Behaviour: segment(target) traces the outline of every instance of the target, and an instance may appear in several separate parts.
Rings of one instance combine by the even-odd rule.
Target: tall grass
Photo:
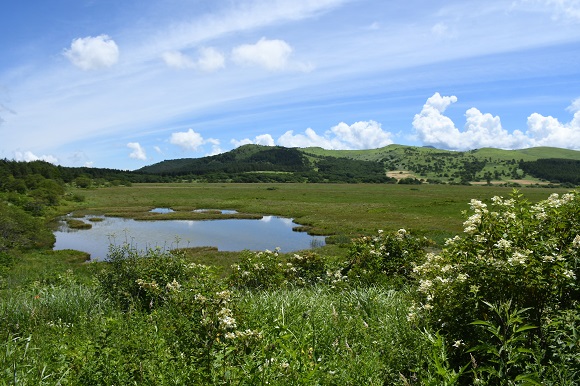
[[[266,380],[271,384],[358,384],[371,385],[394,384],[399,380],[401,372],[409,376],[422,363],[425,350],[420,332],[410,326],[406,319],[409,301],[404,291],[395,291],[377,287],[361,288],[337,291],[325,286],[288,289],[265,292],[247,292],[241,297],[239,305],[243,316],[241,329],[248,328],[261,331],[264,337],[254,365],[259,365],[257,373],[262,381]]]

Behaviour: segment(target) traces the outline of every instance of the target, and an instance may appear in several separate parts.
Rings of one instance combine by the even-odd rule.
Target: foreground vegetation
[[[4,384],[176,384],[356,384],[447,385],[462,384],[507,385],[515,384],[576,385],[580,380],[579,336],[575,333],[580,325],[580,290],[577,280],[580,270],[580,194],[551,195],[547,200],[532,204],[516,191],[509,198],[495,197],[487,203],[473,199],[463,234],[450,239],[439,253],[425,253],[431,242],[401,229],[358,238],[351,243],[345,258],[325,258],[314,251],[282,256],[278,251],[244,252],[230,274],[219,278],[212,267],[189,262],[181,251],[138,250],[128,245],[111,246],[108,263],[96,263],[63,272],[56,270],[42,278],[21,276],[19,284],[3,291],[0,314],[4,327],[0,357]]]
[[[21,193],[5,192],[1,199],[0,296],[0,384],[37,385],[95,385],[286,384],[514,385],[518,384],[573,385],[580,383],[580,305],[580,195],[559,190],[527,189],[515,193],[505,187],[293,184],[161,184],[86,190],[77,187],[51,201],[42,194],[42,183]],[[235,209],[246,215],[273,214],[293,217],[311,231],[332,235],[336,242],[323,248],[288,255],[276,250],[225,254],[210,248],[190,250],[139,249],[127,244],[111,245],[108,262],[84,263],[87,254],[75,251],[50,251],[51,234],[43,224],[57,213],[78,212],[149,218],[148,209],[171,206],[177,212],[154,215],[160,218],[203,216],[190,211],[199,208]]]

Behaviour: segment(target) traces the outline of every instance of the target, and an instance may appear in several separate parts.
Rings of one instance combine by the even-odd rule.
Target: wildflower
[[[217,292],[216,294],[219,299],[226,300],[226,301],[230,299],[231,295],[231,292],[228,290],[223,290],[225,291]]]
[[[166,285],[166,289],[169,291],[179,291],[181,287],[181,284],[174,279],[173,280],[171,283],[167,283]]]
[[[428,292],[431,288],[433,283],[429,280],[428,279],[426,280],[420,280],[419,287],[419,292],[423,292],[424,293]]]
[[[555,257],[554,256],[550,256],[546,255],[541,257],[544,262],[550,263],[555,261]]]
[[[576,235],[576,236],[573,241],[573,247],[576,248],[580,248],[580,235]]]
[[[465,282],[469,276],[469,275],[464,273],[460,273],[459,275],[458,273],[457,280],[460,282]]]
[[[501,238],[498,242],[494,244],[494,247],[499,248],[497,249],[508,250],[511,246],[511,241]]]
[[[513,266],[515,264],[525,264],[527,256],[523,253],[519,251],[515,251],[512,256],[508,258],[508,263]]]
[[[471,199],[470,203],[471,209],[477,212],[487,212],[487,205],[482,202],[482,201],[474,199]]]
[[[563,275],[569,279],[576,279],[576,277],[573,271],[571,270],[565,270],[563,273]]]
[[[225,335],[225,339],[229,339],[231,340],[236,338],[236,334],[232,332],[227,332]]]
[[[219,323],[221,328],[227,329],[236,328],[237,326],[236,321],[232,316],[232,312],[230,309],[226,308],[222,308],[217,314]]]
[[[453,345],[453,347],[459,348],[460,347],[464,345],[463,341],[461,340],[457,340]]]

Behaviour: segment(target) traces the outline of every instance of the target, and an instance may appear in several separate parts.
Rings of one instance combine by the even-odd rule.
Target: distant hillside
[[[430,147],[421,147],[398,145],[390,145],[382,148],[369,150],[327,150],[320,148],[305,148],[301,150],[308,154],[314,156],[323,156],[344,157],[352,159],[383,162],[388,175],[411,177],[435,183],[501,182],[520,181],[525,180],[529,183],[552,181],[575,183],[572,177],[551,176],[549,170],[540,170],[531,166],[521,168],[522,162],[536,162],[543,159],[556,159],[580,161],[580,151],[547,147],[540,147],[516,150],[505,150],[490,148],[485,148],[463,152],[443,150]],[[571,176],[575,169],[570,169]],[[550,169],[555,173],[555,169]]]
[[[443,150],[430,147],[421,147],[398,145],[390,145],[382,148],[366,150],[327,150],[320,148],[288,148],[276,146],[245,145],[229,152],[210,157],[169,160],[142,168],[135,172],[167,178],[175,178],[214,182],[219,181],[244,182],[349,182],[450,183],[545,183],[552,182],[578,184],[580,179],[574,177],[579,173],[573,166],[580,163],[580,151],[545,147],[516,150],[485,148],[463,152]],[[565,163],[567,172],[557,174],[558,167],[547,168],[546,159],[578,161]]]
[[[308,155],[299,149],[276,146],[245,145],[223,154],[200,158],[190,158],[165,161],[139,169],[135,172],[185,179],[198,180],[210,182],[222,181],[235,182],[346,182],[350,183],[365,182],[380,183],[397,182],[394,179],[387,177],[381,162],[360,160],[344,157],[339,158],[325,155]]]

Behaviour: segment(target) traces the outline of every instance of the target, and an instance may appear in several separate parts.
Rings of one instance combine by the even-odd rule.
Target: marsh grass
[[[264,337],[256,359],[261,366],[258,370],[272,384],[299,384],[303,382],[319,384],[354,384],[377,385],[396,383],[402,373],[410,375],[414,369],[421,366],[425,349],[419,331],[411,328],[406,319],[409,301],[404,291],[395,291],[377,287],[362,288],[343,291],[334,291],[325,286],[304,288],[294,288],[264,292],[246,292],[239,300],[242,328],[249,328],[261,331]]]
[[[218,217],[223,218],[245,218],[249,216],[274,215],[293,218],[296,223],[310,228],[309,233],[319,235],[344,235],[351,238],[364,234],[373,234],[377,229],[392,230],[404,228],[418,235],[424,235],[442,244],[445,239],[462,231],[462,211],[468,208],[467,204],[473,196],[485,200],[497,195],[509,196],[511,188],[494,186],[421,185],[412,189],[408,186],[388,184],[242,184],[177,183],[173,184],[135,184],[131,187],[116,187],[80,190],[87,198],[83,203],[69,202],[61,208],[62,212],[96,213],[114,216],[147,219],[198,219]],[[544,198],[551,192],[563,193],[564,189],[521,188],[527,198],[534,202]],[[191,212],[196,208],[236,209],[239,213],[229,215]],[[147,212],[160,203],[175,209],[173,213],[157,215]]]
[[[74,229],[90,229],[92,228],[92,224],[84,222],[84,221],[76,219],[67,219],[66,222],[69,228]]]

